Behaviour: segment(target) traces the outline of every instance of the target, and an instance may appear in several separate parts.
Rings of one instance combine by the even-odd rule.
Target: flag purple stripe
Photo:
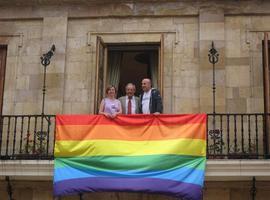
[[[96,177],[93,178],[89,178],[71,179],[58,182],[54,183],[54,195],[57,196],[75,195],[75,194],[87,192],[99,192],[122,191],[156,193],[164,194],[180,198],[184,198],[186,200],[202,200],[202,187],[194,184],[175,181],[169,180],[149,178],[138,178],[134,179],[130,178],[116,178]]]

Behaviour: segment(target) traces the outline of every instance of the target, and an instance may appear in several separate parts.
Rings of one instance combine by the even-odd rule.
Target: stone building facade
[[[201,1],[189,0],[170,1],[156,0],[121,0],[117,2],[110,0],[99,1],[93,0],[88,1],[78,0],[47,0],[43,1],[33,0],[26,0],[22,2],[18,0],[0,1],[0,45],[5,45],[7,49],[5,71],[2,115],[41,114],[43,68],[40,63],[40,56],[49,50],[51,45],[55,43],[56,51],[47,70],[47,85],[45,109],[46,114],[82,114],[95,113],[97,97],[97,63],[101,60],[98,56],[97,38],[100,37],[108,47],[132,44],[136,46],[153,44],[158,46],[159,58],[158,87],[163,91],[164,113],[213,113],[212,83],[213,79],[213,70],[208,58],[209,49],[213,40],[219,55],[219,60],[215,67],[216,89],[216,113],[264,113],[263,52],[263,41],[265,32],[270,32],[270,2],[261,0],[205,0]],[[251,199],[250,191],[253,175],[257,180],[257,199],[264,200],[270,195],[270,161],[259,160],[210,160],[207,165],[206,183],[204,193],[204,199],[211,200],[226,200]],[[1,161],[0,199],[8,199],[4,176],[10,176],[14,187],[14,199],[18,200],[23,199],[43,200],[52,199],[52,161]],[[106,194],[86,194],[83,199],[128,199],[132,200],[161,199],[172,199],[163,196],[142,194],[108,193]],[[106,84],[109,76],[106,72],[102,80]],[[62,199],[78,199],[78,197],[68,197]]]

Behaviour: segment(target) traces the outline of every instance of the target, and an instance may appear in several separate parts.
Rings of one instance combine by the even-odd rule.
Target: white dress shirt
[[[136,106],[135,97],[133,96],[131,100],[131,114],[136,114]],[[126,97],[126,114],[128,114],[128,103],[129,99],[127,95]]]
[[[148,92],[144,92],[143,94],[142,101],[142,113],[145,114],[150,114],[150,110],[149,106],[151,94],[151,88]]]

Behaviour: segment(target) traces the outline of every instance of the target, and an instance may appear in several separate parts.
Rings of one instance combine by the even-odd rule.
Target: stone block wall
[[[93,112],[94,92],[95,79],[96,39],[97,35],[101,36],[105,43],[118,43],[137,42],[141,43],[160,42],[160,35],[164,33],[164,92],[165,112],[169,113],[194,112],[198,112],[199,108],[198,71],[197,37],[198,31],[198,21],[196,17],[192,17],[178,18],[174,17],[156,18],[129,18],[90,19],[78,20],[69,20],[68,28],[67,51],[68,53],[66,71],[67,76],[66,83],[64,106],[64,113],[86,113]],[[73,82],[69,77],[74,77]]]
[[[175,30],[175,33],[165,35],[164,64],[164,92],[165,112],[170,113],[212,112],[212,67],[208,60],[208,51],[213,39],[221,57],[216,67],[216,112],[239,112],[243,113],[263,111],[262,53],[262,34],[257,34],[253,32],[246,33],[246,28],[234,25],[246,19],[242,17],[226,17],[225,23],[224,40],[207,38],[213,22],[209,23],[199,23],[196,17],[174,18],[166,19],[160,17],[160,21],[165,20],[168,26],[159,27],[161,32]],[[93,112],[95,76],[95,35],[91,35],[91,45],[87,44],[88,32],[104,32],[99,24],[119,24],[118,31],[120,36],[124,26],[131,30],[136,28],[140,23],[148,24],[144,30],[146,34],[136,35],[138,41],[142,42],[152,40],[154,36],[146,33],[150,30],[152,18],[136,19],[120,19],[72,20],[67,21],[65,17],[58,22],[65,27],[61,30],[55,30],[56,35],[67,35],[66,39],[49,36],[44,29],[43,34],[48,36],[42,39],[42,21],[24,22],[23,30],[18,24],[14,33],[21,31],[24,36],[12,36],[8,41],[8,51],[3,114],[36,114],[40,112],[41,108],[43,69],[40,63],[39,56],[47,51],[52,43],[56,43],[56,53],[48,69],[47,79],[46,112],[51,114],[60,113],[89,113]],[[109,41],[118,41],[119,35],[107,35],[103,37]],[[8,28],[14,26],[14,22],[1,22]],[[128,33],[124,42],[129,42],[135,39]],[[251,38],[247,45],[246,36]],[[20,47],[20,37],[22,37],[23,43]],[[1,41],[5,41],[6,37],[1,37]],[[54,31],[49,27],[47,31]],[[67,23],[64,26],[62,20]],[[109,26],[107,31],[111,30]]]
[[[244,113],[257,112],[263,112],[264,107],[263,106],[263,79],[262,50],[263,31],[267,31],[268,29],[265,24],[264,27],[258,22],[261,17],[255,16],[246,17],[240,16],[228,16],[226,19],[226,69],[226,90],[227,94],[226,103],[226,108],[228,112],[233,112],[233,110],[238,109],[238,112]],[[263,19],[267,21],[268,16]]]
[[[23,113],[28,114],[37,112],[40,108],[39,104],[41,97],[39,90],[41,87],[37,77],[41,76],[42,68],[39,64],[40,62],[42,30],[42,20],[14,21],[1,21],[0,24],[1,27],[0,32],[0,43],[8,45],[6,68],[5,84],[4,93],[3,114],[21,114]]]
[[[164,37],[164,83],[163,87],[165,113],[182,113],[213,112],[212,83],[212,66],[207,59],[212,40],[220,55],[219,61],[216,65],[216,112],[240,113],[263,112],[262,42],[263,36],[263,31],[268,31],[270,18],[264,15],[262,10],[257,11],[257,15],[234,15],[230,4],[214,4],[210,6],[206,3],[202,3],[178,13],[170,9],[173,4],[179,10],[181,5],[177,3],[167,3],[161,11],[159,5],[141,8],[142,4],[135,4],[138,11],[138,17],[130,13],[130,9],[134,11],[135,7],[117,7],[117,11],[123,9],[122,15],[116,13],[109,15],[113,8],[105,5],[96,5],[96,14],[91,13],[87,14],[86,9],[81,9],[81,13],[69,6],[61,8],[53,7],[58,12],[48,12],[42,7],[27,14],[27,19],[23,18],[23,9],[17,14],[17,18],[13,19],[8,13],[12,12],[12,7],[6,9],[6,16],[2,13],[0,17],[0,43],[8,45],[3,114],[41,114],[43,68],[40,63],[40,56],[49,50],[52,44],[56,44],[56,52],[47,71],[47,85],[45,109],[45,113],[52,114],[60,113],[73,114],[94,112],[94,107],[96,55],[96,38],[98,34],[107,42],[123,43],[132,42],[159,42],[162,33]],[[145,9],[154,10],[152,14],[143,14]],[[109,16],[103,17],[98,15],[106,11]],[[238,12],[248,12],[244,8],[240,7]],[[186,6],[192,6],[185,2]],[[25,14],[29,10],[25,9]]]

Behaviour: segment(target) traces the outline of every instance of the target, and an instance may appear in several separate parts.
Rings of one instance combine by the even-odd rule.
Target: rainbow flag
[[[101,115],[58,115],[56,118],[56,131],[54,173],[54,196],[62,196],[76,194],[87,192],[122,191],[156,193],[165,194],[181,198],[192,200],[197,200],[202,199],[202,189],[204,181],[205,166],[206,160],[206,114],[190,114],[188,115],[121,115],[114,119],[109,119]]]

